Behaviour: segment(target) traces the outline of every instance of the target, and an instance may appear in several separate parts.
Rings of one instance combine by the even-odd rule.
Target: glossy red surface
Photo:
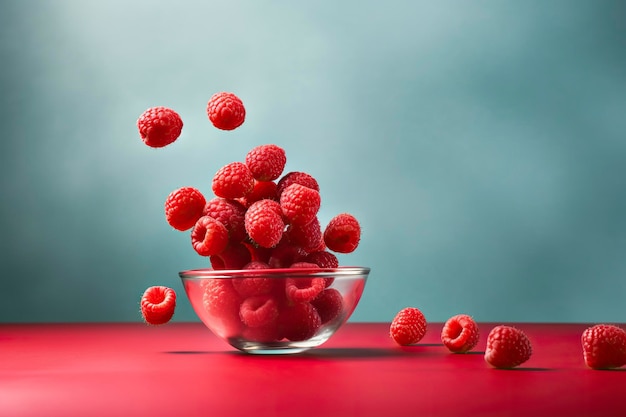
[[[514,324],[527,332],[535,352],[530,360],[516,370],[495,370],[485,363],[482,355],[487,334],[493,324],[480,323],[481,341],[473,353],[449,354],[438,338],[442,324],[430,324],[426,336],[417,346],[402,348],[395,345],[388,336],[389,323],[349,323],[323,346],[301,354],[289,356],[258,356],[240,353],[215,337],[201,323],[172,323],[158,328],[128,323],[124,324],[0,324],[0,416],[245,416],[538,416],[626,416],[626,368],[610,371],[597,371],[586,368],[582,359],[580,336],[587,324]]]

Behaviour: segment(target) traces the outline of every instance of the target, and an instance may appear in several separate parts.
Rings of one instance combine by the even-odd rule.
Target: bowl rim
[[[317,277],[334,277],[334,278],[359,276],[365,278],[369,275],[371,269],[369,267],[351,266],[340,266],[336,268],[279,268],[239,270],[232,269],[218,270],[210,268],[190,269],[179,272],[179,277],[184,280],[213,279],[228,279],[258,277],[280,278]]]

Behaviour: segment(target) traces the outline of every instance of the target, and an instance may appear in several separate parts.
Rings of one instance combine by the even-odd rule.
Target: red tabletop
[[[609,371],[590,370],[584,365],[579,337],[588,324],[514,324],[528,334],[535,352],[530,360],[516,370],[496,370],[485,364],[483,357],[486,335],[494,324],[481,323],[481,341],[474,353],[450,354],[438,340],[442,324],[430,324],[425,338],[416,346],[400,348],[388,336],[389,323],[349,323],[321,347],[296,355],[263,356],[240,353],[215,337],[201,323],[173,323],[159,327],[127,323],[119,324],[0,324],[0,416],[268,416],[561,416],[626,416],[626,368]]]

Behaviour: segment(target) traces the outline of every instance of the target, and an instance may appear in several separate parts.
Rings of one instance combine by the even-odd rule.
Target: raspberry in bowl
[[[200,269],[183,271],[179,273],[189,300],[199,319],[217,336],[238,350],[254,354],[279,354],[298,353],[322,345],[348,320],[359,302],[370,271],[367,267],[340,266],[335,268],[308,267],[304,264],[289,268],[257,268],[230,270]]]

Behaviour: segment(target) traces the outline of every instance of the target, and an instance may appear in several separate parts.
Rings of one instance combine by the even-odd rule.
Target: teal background
[[[372,273],[353,321],[388,321],[404,306],[420,307],[430,321],[442,321],[454,314],[467,313],[482,321],[542,321],[625,322],[626,282],[626,1],[494,1],[143,1],[15,0],[0,2],[0,121],[1,247],[2,279],[0,320],[4,322],[55,321],[140,321],[138,299],[149,285],[169,285],[178,291],[177,321],[196,320],[178,280],[177,271],[209,265],[192,250],[188,234],[174,231],[165,222],[162,203],[169,192],[183,185],[196,186],[209,195],[211,177],[222,164],[242,159],[251,147],[273,142],[287,150],[287,170],[307,171],[319,179],[322,195],[321,223],[342,211],[352,212],[363,224],[362,244],[355,253],[339,257],[343,264],[371,266]],[[146,108],[158,105],[173,107],[186,123],[180,140],[165,149],[151,149],[142,144],[134,123]],[[243,99],[248,113],[244,126],[229,133],[212,128],[205,114],[206,101],[216,91],[233,91]]]

